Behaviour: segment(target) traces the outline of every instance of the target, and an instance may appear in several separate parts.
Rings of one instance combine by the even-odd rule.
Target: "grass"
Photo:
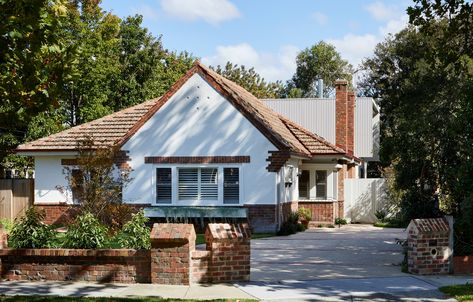
[[[276,234],[274,233],[256,233],[252,234],[252,239],[258,239],[272,237],[276,236]],[[196,237],[196,245],[203,244],[205,244],[205,235],[203,234],[197,234]]]
[[[178,299],[172,299],[150,298],[105,298],[107,297],[99,298],[93,298],[71,297],[65,297],[43,296],[0,296],[0,302],[30,302],[28,301],[37,302],[74,302],[78,301],[83,302],[192,302],[198,300]],[[231,301],[252,302],[257,300],[225,299],[218,299],[214,300],[204,300],[202,301],[222,302]]]
[[[452,296],[456,299],[461,302],[473,302],[473,284],[467,284],[465,285],[455,285],[451,286],[441,287],[440,290],[441,291]]]
[[[378,221],[373,224],[373,226],[377,227],[386,228],[403,228],[403,226],[398,223],[389,221],[383,222]]]

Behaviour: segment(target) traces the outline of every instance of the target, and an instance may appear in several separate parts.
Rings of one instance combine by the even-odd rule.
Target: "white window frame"
[[[338,201],[338,173],[336,169],[334,164],[304,164],[298,167],[299,171],[305,170],[309,170],[309,199],[299,197],[299,201],[323,202],[332,201]],[[327,171],[327,185],[326,189],[327,199],[316,199],[316,171],[323,171],[323,170]]]
[[[207,164],[203,165],[195,164],[153,164],[153,193],[154,199],[153,206],[227,206],[234,207],[243,205],[244,195],[244,181],[243,176],[244,172],[244,168],[242,164]],[[179,187],[178,180],[178,168],[217,168],[218,188],[218,200],[178,200],[178,194]],[[238,203],[231,203],[224,204],[223,199],[223,168],[239,168],[239,198]],[[156,168],[171,168],[172,180],[172,190],[171,194],[172,196],[171,203],[163,204],[165,203],[156,203]]]

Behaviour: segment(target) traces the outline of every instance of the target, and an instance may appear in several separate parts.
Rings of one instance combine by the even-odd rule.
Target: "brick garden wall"
[[[151,282],[159,284],[190,284],[190,272],[191,254],[195,249],[195,242],[196,236],[193,224],[170,224],[154,224],[151,234]]]
[[[6,235],[0,230],[1,247],[0,252],[1,278],[9,280],[40,281],[91,281],[98,282],[174,284],[187,285],[193,283],[217,283],[249,280],[250,274],[250,230],[248,224],[237,224],[217,223],[207,225],[206,235],[207,251],[195,251],[195,244],[196,235],[193,224],[154,224],[151,234],[151,250],[117,249],[8,249]]]
[[[89,281],[108,282],[131,283],[150,283],[150,250],[133,250],[129,249],[111,250],[56,249],[0,249],[1,267],[1,278],[9,280],[34,281]]]
[[[447,221],[443,218],[436,218],[434,219],[416,219],[412,220],[408,227],[408,236],[407,240],[408,246],[408,272],[421,275],[444,274],[449,274],[450,259],[451,251],[449,249],[449,233],[450,229]]]
[[[210,252],[209,266],[208,275],[211,282],[218,283],[222,283],[240,281],[249,281],[250,275],[250,243],[251,235],[250,230],[247,224],[209,224],[205,233],[207,248]]]

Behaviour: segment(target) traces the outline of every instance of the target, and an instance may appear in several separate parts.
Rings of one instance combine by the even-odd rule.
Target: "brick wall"
[[[248,205],[244,205],[248,210],[248,220],[251,228],[253,232],[275,232],[277,227],[276,214],[276,205],[250,205],[246,204]]]
[[[50,203],[52,204],[43,203],[41,204],[35,204],[34,207],[40,210],[45,210],[45,216],[44,223],[49,224],[65,225],[71,223],[77,215],[79,205],[59,204]],[[145,207],[150,205],[136,204],[127,204],[131,209],[132,207],[132,212],[136,212]]]
[[[209,283],[212,281],[210,273],[210,266],[211,250],[200,251],[202,250],[198,250],[191,253],[191,283]]]
[[[129,249],[111,250],[54,249],[0,249],[1,269],[1,278],[9,280],[36,281],[42,280],[55,281],[89,281],[108,282],[131,283],[150,283],[150,250],[133,250]]]
[[[453,257],[453,273],[456,274],[473,274],[473,255],[468,255],[470,256],[457,256]]]
[[[160,284],[189,285],[191,280],[190,275],[191,254],[195,249],[195,242],[196,236],[193,224],[179,224],[169,223],[157,224],[153,225],[151,233],[151,282]]]
[[[284,203],[283,202],[282,207],[283,221],[286,221],[291,213],[294,212],[296,212],[298,209],[298,201],[294,201],[290,202]]]
[[[47,224],[67,224],[71,222],[75,217],[78,211],[77,206],[70,205],[64,204],[53,204],[49,205],[45,204],[39,205],[33,205],[38,209],[45,211],[45,217],[44,222]]]
[[[448,274],[450,262],[449,239],[449,226],[447,221],[441,217],[434,219],[416,219],[412,220],[408,227],[408,272],[421,275],[444,274]]]
[[[251,233],[248,224],[209,224],[205,233],[208,250],[210,248],[210,266],[209,275],[213,283],[221,283],[241,281],[249,281],[250,277],[250,255],[251,251],[250,246]]]
[[[299,202],[299,207],[307,208],[311,211],[312,215],[312,221],[324,223],[329,223],[333,224],[336,217],[338,217],[338,207],[337,203],[331,202],[309,202],[303,201],[305,202]]]
[[[188,285],[192,283],[221,283],[237,281],[248,281],[250,277],[250,242],[251,234],[248,224],[231,224],[223,223],[209,224],[206,231],[207,251],[195,251],[195,243],[196,235],[192,224],[154,224],[151,234],[151,250],[113,249],[94,250],[90,249],[12,249],[4,248],[0,249],[1,278],[9,280],[42,281],[82,281],[132,283],[146,283]],[[6,236],[0,231],[0,236],[4,237],[3,248],[6,244]]]

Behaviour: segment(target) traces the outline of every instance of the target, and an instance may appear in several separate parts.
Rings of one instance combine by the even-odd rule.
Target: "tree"
[[[43,0],[1,0],[0,6],[0,97],[2,101],[0,105],[0,162],[5,168],[5,157],[11,156],[11,150],[24,140],[27,132],[29,123],[41,112],[51,112],[59,107],[58,95],[60,95],[63,83],[67,82],[71,75],[71,70],[74,65],[74,56],[75,46],[62,40],[60,34],[64,27],[67,13],[67,8],[64,1],[58,0],[47,1]]]
[[[248,69],[244,65],[232,64],[231,62],[227,62],[225,66],[223,67],[219,65],[216,68],[210,67],[214,70],[221,75],[230,80],[233,81],[241,86],[258,98],[278,98],[282,93],[284,88],[281,82],[267,82],[257,73],[253,67]]]
[[[335,80],[340,79],[345,79],[351,82],[353,72],[352,67],[347,61],[342,59],[340,55],[336,50],[334,46],[322,41],[314,45],[305,49],[298,54],[296,58],[296,62],[297,66],[296,71],[291,80],[287,83],[286,94],[293,97],[297,96],[302,97],[312,97],[317,96],[317,90],[316,83],[318,79],[322,79],[325,85],[323,95],[327,96],[333,94]]]
[[[445,26],[438,40],[439,48],[427,58],[430,64],[437,67],[438,74],[442,76],[442,81],[439,86],[435,87],[436,102],[446,103],[447,110],[446,120],[443,131],[439,133],[441,146],[439,160],[439,168],[440,182],[446,186],[451,202],[448,210],[456,216],[455,230],[456,239],[455,254],[473,254],[473,218],[473,181],[471,177],[473,173],[473,152],[471,148],[473,141],[473,127],[471,122],[473,118],[473,2],[461,0],[415,0],[415,4],[408,9],[411,23],[418,26],[420,32],[431,39],[438,35],[437,23],[441,22]]]
[[[367,72],[363,83],[364,91],[380,99],[382,115],[381,158],[384,165],[392,167],[395,175],[395,189],[402,193],[401,207],[404,220],[422,217],[430,217],[445,213],[452,214],[456,217],[457,233],[459,239],[471,247],[473,243],[473,222],[471,218],[473,214],[473,165],[472,161],[473,127],[473,49],[465,46],[471,44],[471,14],[463,14],[465,10],[471,12],[471,4],[466,4],[461,1],[416,1],[419,5],[409,10],[413,25],[394,36],[390,36],[376,47],[374,56],[364,62],[364,67]]]
[[[66,166],[64,170],[69,190],[72,194],[73,201],[81,205],[79,208],[79,214],[91,213],[103,224],[115,231],[131,218],[132,209],[127,206],[123,206],[122,191],[131,182],[129,169],[119,169],[115,164],[115,160],[120,152],[118,147],[106,148],[100,147],[93,139],[89,138],[79,142],[77,147],[78,153],[75,164],[70,166]],[[66,188],[60,188],[64,193]]]

